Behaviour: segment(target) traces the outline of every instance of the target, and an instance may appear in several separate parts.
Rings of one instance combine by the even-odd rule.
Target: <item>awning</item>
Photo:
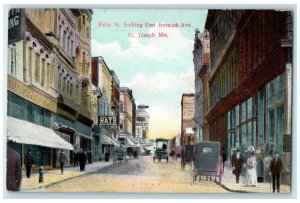
[[[124,135],[119,135],[120,138],[125,138],[127,140],[126,143],[126,147],[140,147],[138,145],[134,140],[133,136],[132,136],[128,134],[122,134]]]
[[[100,137],[102,138],[102,144],[108,145],[112,145],[118,147],[122,146],[120,144],[120,143],[113,139],[105,135],[101,135]]]
[[[93,138],[84,134],[78,133],[79,136],[86,139],[90,139],[91,140]]]
[[[57,134],[51,129],[26,121],[18,119],[11,117],[7,116],[7,136],[8,140],[19,143],[24,144],[28,144],[41,146],[53,148],[62,149],[74,150],[73,145],[67,142]]]

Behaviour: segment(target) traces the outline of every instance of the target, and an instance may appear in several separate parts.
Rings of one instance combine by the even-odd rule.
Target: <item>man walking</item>
[[[66,155],[65,155],[63,150],[61,150],[59,158],[59,161],[61,170],[61,174],[64,174],[64,166],[67,161],[67,159]]]
[[[236,181],[237,185],[239,183],[239,179],[242,171],[243,164],[243,160],[240,154],[240,150],[237,150],[236,154],[234,154],[232,159],[233,161],[233,173],[236,177]]]
[[[30,148],[27,152],[25,159],[26,173],[27,178],[30,178],[31,173],[31,169],[34,161],[33,162],[33,157],[31,153],[31,152]]]
[[[281,159],[279,158],[279,154],[277,150],[275,153],[275,156],[270,163],[269,169],[270,169],[272,177],[273,189],[273,194],[275,191],[275,183],[276,181],[277,191],[279,194],[280,190],[280,175],[282,171],[283,167],[283,163]]]
[[[223,167],[223,171],[224,173],[225,163],[227,158],[227,154],[224,147],[222,149],[222,159]]]
[[[80,149],[80,151],[78,155],[78,159],[80,167],[80,171],[84,171],[85,169],[86,160],[86,156],[82,149]]]
[[[21,182],[22,176],[21,162],[18,153],[7,146],[7,162],[6,181],[6,187],[8,191],[19,191],[20,189]]]

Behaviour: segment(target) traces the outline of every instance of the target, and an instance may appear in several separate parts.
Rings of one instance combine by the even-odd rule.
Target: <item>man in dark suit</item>
[[[236,153],[237,154],[234,154],[232,158],[233,162],[232,164],[233,166],[233,173],[236,177],[236,181],[237,185],[239,183],[239,179],[241,174],[243,162],[243,160],[240,153],[240,152],[239,148]]]
[[[8,191],[19,191],[21,183],[22,175],[21,163],[20,158],[17,152],[8,147],[7,148],[7,163],[6,182],[6,186]]]
[[[27,152],[26,157],[25,155],[25,160],[26,172],[27,178],[30,178],[31,173],[31,169],[34,161],[33,162],[33,157],[31,153],[31,152],[30,148]]]
[[[283,163],[281,159],[279,158],[279,154],[277,150],[275,153],[275,156],[270,163],[269,169],[270,169],[272,177],[273,189],[273,194],[275,191],[275,183],[276,181],[277,191],[279,194],[280,190],[280,175],[283,169]]]
[[[84,171],[85,169],[86,160],[86,156],[82,149],[80,149],[80,151],[78,155],[78,159],[80,167],[80,171]]]

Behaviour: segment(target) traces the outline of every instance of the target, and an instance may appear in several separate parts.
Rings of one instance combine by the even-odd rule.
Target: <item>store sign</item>
[[[117,126],[117,118],[114,116],[100,116],[99,119],[99,125],[102,126]]]
[[[9,11],[8,18],[8,43],[9,45],[18,41],[24,38],[25,32],[25,9],[12,9]]]
[[[186,128],[186,134],[194,134],[194,132],[192,128],[190,127],[188,128]]]

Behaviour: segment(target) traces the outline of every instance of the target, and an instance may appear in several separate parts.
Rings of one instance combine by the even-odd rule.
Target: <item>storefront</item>
[[[8,146],[13,148],[13,149],[17,148],[16,152],[19,152],[22,158],[24,164],[24,157],[28,149],[31,149],[34,159],[34,165],[50,165],[50,149],[60,149],[73,150],[73,146],[60,137],[55,131],[49,128],[26,121],[12,117],[8,116],[7,119],[7,132]]]
[[[266,154],[277,151],[282,155],[283,153],[284,116],[284,74],[282,74],[268,83],[250,98],[230,110],[227,114],[227,144],[228,154],[230,154],[232,148],[240,148],[243,152],[250,146],[255,146],[256,149],[260,149]]]

